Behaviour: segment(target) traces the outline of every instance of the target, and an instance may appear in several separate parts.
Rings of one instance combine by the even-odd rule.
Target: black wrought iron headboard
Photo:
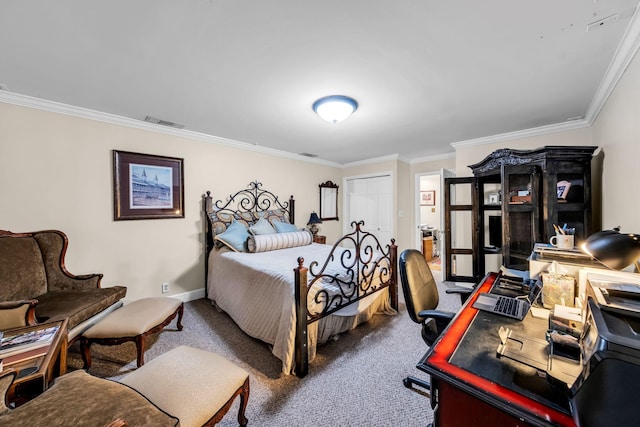
[[[208,260],[210,251],[214,248],[214,239],[212,225],[209,219],[209,214],[214,211],[226,213],[231,215],[245,213],[258,213],[273,210],[281,210],[287,215],[288,219],[291,224],[295,224],[295,201],[292,195],[284,202],[272,192],[262,188],[262,183],[255,181],[248,183],[248,187],[228,196],[225,201],[221,199],[214,202],[210,191],[206,191],[204,198],[203,208],[205,216],[205,244],[206,248],[205,255],[205,292],[207,288],[206,281],[208,274]]]

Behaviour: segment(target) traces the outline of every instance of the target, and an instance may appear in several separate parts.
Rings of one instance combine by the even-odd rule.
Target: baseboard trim
[[[172,295],[166,295],[166,297],[176,298],[184,302],[187,302],[195,300],[205,298],[205,288],[200,289],[186,292],[180,294]],[[124,299],[122,300],[125,305],[133,301],[132,299]]]

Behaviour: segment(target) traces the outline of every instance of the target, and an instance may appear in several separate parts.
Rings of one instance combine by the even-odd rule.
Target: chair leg
[[[411,389],[427,396],[430,396],[431,387],[430,383],[422,379],[413,376],[409,376],[403,379],[403,383],[405,387]],[[418,386],[425,390],[419,390],[412,386]]]

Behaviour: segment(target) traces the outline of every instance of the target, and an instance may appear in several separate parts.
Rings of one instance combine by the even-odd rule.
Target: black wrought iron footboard
[[[390,244],[383,247],[375,235],[361,229],[365,222],[351,222],[354,231],[344,236],[335,243],[328,258],[321,264],[316,261],[311,262],[308,268],[304,266],[304,258],[298,258],[298,267],[294,269],[296,313],[295,372],[298,377],[305,377],[308,372],[308,325],[332,314],[376,292],[389,288],[390,302],[393,309],[398,310],[397,263],[397,247],[393,238]],[[309,310],[308,301],[312,301],[314,309]],[[336,271],[336,263],[339,263],[340,271]],[[327,290],[327,284],[331,285],[332,291]]]

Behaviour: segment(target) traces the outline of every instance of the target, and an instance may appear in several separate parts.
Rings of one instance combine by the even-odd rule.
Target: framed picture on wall
[[[153,155],[113,150],[114,200],[114,220],[154,219],[171,218],[184,218],[184,182],[183,159]]]
[[[421,191],[420,194],[421,199],[420,201],[420,205],[423,206],[435,206],[435,190],[430,190],[428,191]]]

